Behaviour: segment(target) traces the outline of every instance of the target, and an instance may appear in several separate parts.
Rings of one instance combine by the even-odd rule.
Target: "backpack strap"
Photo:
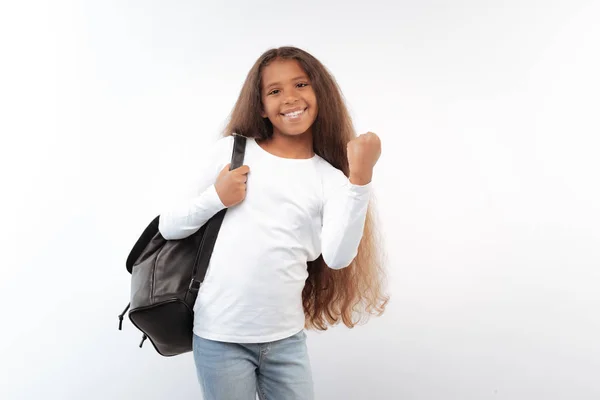
[[[227,207],[217,213],[207,223],[206,229],[201,242],[197,258],[198,260],[195,265],[192,279],[189,286],[189,291],[197,291],[201,283],[204,279],[216,240],[226,212]],[[234,142],[230,167],[230,171],[243,166],[247,137],[234,133]]]

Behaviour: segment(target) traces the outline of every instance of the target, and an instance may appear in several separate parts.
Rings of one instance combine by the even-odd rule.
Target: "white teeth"
[[[304,110],[299,110],[301,111],[297,111],[286,114],[283,114],[287,117],[291,117],[290,118],[296,117],[304,112]]]

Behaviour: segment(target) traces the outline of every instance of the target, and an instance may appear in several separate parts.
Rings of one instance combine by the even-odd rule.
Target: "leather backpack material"
[[[195,233],[181,240],[166,240],[158,231],[159,215],[148,225],[131,250],[126,261],[126,267],[131,276],[130,303],[119,317],[119,330],[122,329],[123,316],[129,310],[129,320],[144,334],[140,346],[148,338],[157,352],[163,356],[173,356],[192,351],[193,325],[194,317],[193,309],[201,283],[207,271],[211,256],[227,207],[216,214]],[[230,171],[243,165],[246,142],[245,136],[235,135]]]

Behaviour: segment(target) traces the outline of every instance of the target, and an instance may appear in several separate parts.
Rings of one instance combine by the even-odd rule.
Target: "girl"
[[[166,239],[175,240],[190,236],[220,210],[228,207],[211,258],[208,270],[194,306],[193,351],[198,379],[206,400],[252,400],[258,393],[259,399],[314,399],[313,384],[304,328],[322,330],[341,321],[351,328],[361,320],[355,316],[383,313],[388,298],[382,294],[383,272],[376,247],[371,210],[369,206],[373,168],[380,156],[381,146],[378,136],[371,132],[356,137],[351,120],[335,80],[318,60],[303,50],[291,46],[265,51],[250,70],[223,134],[203,159],[190,196],[161,213],[159,230]],[[247,137],[244,166],[229,171],[235,134]]]

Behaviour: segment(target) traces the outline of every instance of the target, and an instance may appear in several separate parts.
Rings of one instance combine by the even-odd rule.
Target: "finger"
[[[241,166],[235,170],[236,172],[241,174],[245,174],[249,173],[249,167],[247,165],[243,165]]]

